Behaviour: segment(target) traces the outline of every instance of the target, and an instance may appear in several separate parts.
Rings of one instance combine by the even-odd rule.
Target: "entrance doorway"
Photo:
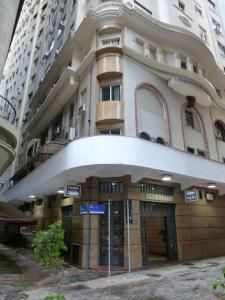
[[[111,235],[110,233],[111,239],[111,266],[124,266],[124,203],[121,201],[112,201],[111,204]],[[108,265],[108,204],[106,201],[104,204],[106,207],[105,214],[100,216],[100,265]]]
[[[65,257],[69,257],[71,245],[72,226],[72,221],[73,205],[70,205],[62,207],[62,225],[64,232],[64,240],[67,247],[67,251],[65,253]]]
[[[175,205],[171,204],[158,203],[150,202],[141,202],[141,230],[142,250],[142,254],[143,264],[158,265],[163,264],[167,261],[173,261],[177,260],[177,247],[176,236],[175,213]]]

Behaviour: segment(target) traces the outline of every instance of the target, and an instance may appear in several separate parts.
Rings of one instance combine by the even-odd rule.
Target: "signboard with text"
[[[147,200],[151,202],[172,202],[173,198],[172,196],[168,195],[158,194],[150,193],[146,193],[146,200]]]
[[[104,214],[105,212],[105,205],[89,204],[84,204],[86,205],[81,205],[80,208],[80,213],[81,215],[88,214]]]
[[[185,202],[191,202],[198,201],[198,191],[195,189],[191,190],[186,190],[185,193]]]
[[[81,196],[81,185],[67,184],[65,187],[64,192],[64,196],[69,197],[73,197],[80,198]]]

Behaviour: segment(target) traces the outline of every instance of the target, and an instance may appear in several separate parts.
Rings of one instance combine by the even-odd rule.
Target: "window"
[[[181,68],[183,69],[187,69],[187,67],[186,58],[181,58]]]
[[[185,111],[186,125],[192,127],[194,130],[194,120],[192,111],[186,109]]]
[[[221,55],[225,56],[225,46],[218,41],[218,45]]]
[[[202,16],[202,11],[200,7],[196,6],[195,5],[195,10],[198,15],[201,16]]]
[[[194,148],[188,147],[187,148],[187,152],[192,154],[196,153],[195,152]]]
[[[60,28],[58,28],[57,38],[60,36],[63,30]]]
[[[99,134],[102,135],[121,135],[121,128],[114,128],[110,129],[99,129]]]
[[[54,39],[52,39],[49,45],[48,52],[49,50],[49,53],[53,50],[54,46]]]
[[[198,64],[197,63],[193,63],[193,72],[198,73]]]
[[[185,10],[185,4],[181,1],[179,1],[178,4],[179,9],[184,12]]]
[[[100,183],[99,186],[99,192],[102,193],[115,193],[115,192],[119,193],[123,192],[123,183],[117,182],[106,182],[104,183]]]
[[[221,121],[216,121],[215,124],[215,134],[217,139],[222,141],[225,142],[225,126],[223,122]]]
[[[139,183],[138,188],[140,192],[147,193],[160,194],[162,195],[173,196],[174,192],[174,188],[172,187],[159,185],[155,184],[147,183]]]
[[[220,23],[213,18],[212,19],[213,26],[215,31],[218,35],[221,34],[221,27]]]
[[[207,42],[207,33],[205,29],[199,26],[200,30],[200,35],[201,39],[205,42]]]
[[[58,138],[60,138],[61,134],[62,126],[62,116],[61,114],[58,118],[53,121],[52,128],[52,140],[54,140]]]
[[[75,0],[73,0],[72,3],[72,8],[76,7],[75,6],[77,1]]]
[[[103,46],[119,46],[120,42],[120,38],[118,37],[113,37],[115,38],[102,39],[101,41]]]
[[[100,97],[101,101],[120,101],[120,84],[114,84],[112,85],[104,85],[100,87]]]
[[[197,154],[200,156],[205,157],[205,151],[197,149]]]
[[[212,0],[208,0],[208,3],[211,8],[215,9],[215,4]]]

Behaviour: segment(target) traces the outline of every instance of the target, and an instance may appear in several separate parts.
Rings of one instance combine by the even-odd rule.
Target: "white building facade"
[[[220,255],[224,255],[225,237],[225,89],[225,41],[220,10],[215,0],[189,1],[162,0],[154,1],[68,1],[25,1],[24,15],[29,3],[37,5],[26,16],[35,23],[30,35],[31,42],[29,64],[24,75],[19,124],[21,133],[16,162],[5,197],[6,201],[29,202],[37,200],[33,205],[34,213],[39,220],[39,226],[45,226],[59,218],[70,222],[64,222],[72,261],[85,267],[85,254],[89,249],[93,254],[88,262],[92,268],[107,262],[107,216],[92,215],[89,228],[79,209],[82,204],[95,204],[112,205],[112,264],[127,267],[126,200],[130,201],[132,217],[131,227],[132,233],[131,246],[133,258],[132,267],[137,268],[145,264],[160,260],[181,260]],[[80,199],[61,197],[58,193],[66,184],[81,184],[82,192]],[[8,58],[2,89],[6,90],[7,74],[11,74],[13,59]],[[12,87],[10,96],[17,102],[18,96]],[[16,82],[22,81],[20,74],[15,74]],[[87,239],[90,228],[93,235]],[[14,42],[11,53],[17,48]],[[193,200],[188,197],[192,192]]]

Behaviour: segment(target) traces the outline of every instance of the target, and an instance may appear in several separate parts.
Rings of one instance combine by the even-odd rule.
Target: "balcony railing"
[[[0,95],[0,117],[1,117],[5,119],[11,123],[14,124],[16,119],[16,111],[14,107],[7,99]]]

